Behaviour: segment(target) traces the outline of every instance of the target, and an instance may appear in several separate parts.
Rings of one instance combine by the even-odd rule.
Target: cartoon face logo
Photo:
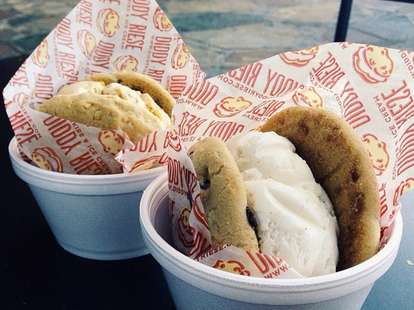
[[[90,57],[92,54],[96,46],[96,40],[94,35],[90,32],[86,30],[81,30],[77,32],[77,41],[81,51],[86,57]]]
[[[406,180],[401,182],[399,186],[396,189],[394,193],[393,201],[393,205],[396,206],[400,203],[399,202],[400,199],[405,193],[414,188],[414,178],[409,178]]]
[[[43,40],[37,48],[36,48],[31,57],[34,64],[38,66],[43,68],[46,67],[49,59],[48,48],[48,42],[45,38],[45,40]]]
[[[314,47],[310,48],[292,52],[287,52],[280,54],[280,56],[281,60],[285,62],[286,64],[295,66],[300,67],[307,65],[312,59],[314,59],[319,50],[318,45]]]
[[[39,148],[35,148],[32,153],[31,158],[32,160],[39,168],[51,171],[60,172],[64,171],[63,170],[63,165],[61,160],[54,150],[52,148],[48,147],[41,147]]]
[[[188,224],[188,219],[190,216],[190,210],[184,207],[180,214],[180,216],[178,220],[178,224],[179,224],[181,231],[191,234],[192,231],[189,222]]]
[[[173,55],[171,62],[172,62],[172,67],[175,69],[181,69],[188,63],[190,56],[189,50],[186,45],[182,42],[180,42],[175,49]]]
[[[385,142],[382,141],[372,134],[365,134],[362,139],[365,144],[366,148],[367,149],[374,169],[377,176],[381,175],[385,170],[388,166],[390,157],[389,156]]]
[[[163,164],[160,163],[161,156],[157,156],[159,155],[155,156],[152,156],[142,160],[140,160],[136,162],[135,163],[130,170],[129,173],[132,173],[158,167]]]
[[[252,104],[251,102],[240,96],[241,97],[233,97],[229,96],[224,98],[218,103],[214,106],[213,112],[216,116],[221,117],[229,117],[233,116],[250,107]]]
[[[355,70],[361,78],[365,81],[369,83],[375,83],[386,82],[392,73],[394,68],[394,64],[392,59],[389,54],[388,49],[386,48],[370,45],[364,47],[360,47],[353,55],[353,65]]]
[[[190,247],[194,245],[194,243],[193,234],[194,230],[189,224],[190,209],[186,208],[182,208],[182,209],[178,218],[177,223],[177,228],[178,236],[180,240],[185,247]]]
[[[18,93],[13,96],[13,102],[18,104],[20,106],[25,105],[28,101],[30,98],[29,96],[24,93]]]
[[[114,36],[119,29],[120,28],[119,21],[120,20],[119,16],[117,12],[109,8],[105,9],[103,9],[99,11],[97,19],[97,24],[98,28],[102,34],[108,37],[110,37]]]
[[[247,276],[250,276],[251,274],[249,270],[245,269],[245,266],[240,262],[233,260],[217,260],[213,266],[213,268],[219,269],[225,271],[234,273]]]
[[[136,72],[138,68],[138,64],[139,64],[138,60],[134,57],[130,55],[125,55],[117,58],[114,62],[114,66],[117,71],[132,71]]]
[[[165,14],[160,8],[157,8],[154,14],[153,19],[154,24],[155,28],[161,31],[168,31],[172,29],[172,24],[171,22]]]
[[[104,151],[114,155],[118,154],[121,151],[125,141],[124,137],[118,133],[114,130],[109,130],[105,129],[100,131],[98,137],[99,142],[100,142],[103,147]]]
[[[171,130],[167,132],[166,137],[164,141],[164,148],[167,148],[168,146],[172,148],[177,152],[178,152],[182,149],[180,140],[176,130]]]
[[[310,88],[301,89],[297,90],[292,97],[293,101],[298,105],[305,105],[310,107],[319,108],[323,108],[323,102],[322,97],[318,94],[314,88],[315,87],[308,87]]]

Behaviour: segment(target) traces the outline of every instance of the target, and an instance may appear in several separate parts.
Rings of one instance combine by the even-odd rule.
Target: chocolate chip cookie
[[[208,137],[194,144],[189,150],[189,154],[195,169],[202,193],[202,200],[206,214],[213,245],[219,246],[229,244],[248,250],[254,250],[258,251],[259,247],[254,228],[256,224],[254,218],[254,210],[248,206],[247,194],[242,177],[235,161],[223,141],[214,137]]]
[[[39,111],[43,112],[76,122],[99,128],[110,129],[120,129],[124,131],[132,142],[136,143],[142,138],[149,133],[157,130],[157,124],[153,122],[153,118],[148,110],[138,109],[133,103],[114,96],[103,96],[98,94],[88,93],[80,93],[82,94],[71,96],[63,95],[54,97],[42,103],[38,108]]]
[[[170,125],[170,118],[174,100],[170,94],[166,91],[154,80],[142,74],[124,71],[107,74],[96,74],[85,80],[63,86],[55,96],[43,102],[37,107],[39,111],[90,126],[107,129],[121,129],[126,133],[132,142],[136,143],[144,136],[156,130],[164,129]]]
[[[346,122],[335,115],[324,110],[301,107],[291,107],[277,113],[258,129],[264,132],[272,131],[287,138],[295,145],[297,152],[308,164],[316,179],[323,187],[327,193],[333,205],[340,229],[338,241],[339,251],[339,260],[337,270],[349,268],[362,262],[374,255],[378,251],[380,237],[379,208],[379,197],[376,179],[368,154],[358,136]]]

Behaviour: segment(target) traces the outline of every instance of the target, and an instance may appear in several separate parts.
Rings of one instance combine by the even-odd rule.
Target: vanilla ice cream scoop
[[[107,95],[115,95],[134,104],[141,109],[150,112],[154,116],[154,120],[158,123],[158,127],[161,129],[166,129],[170,124],[170,119],[166,112],[159,106],[155,102],[151,96],[147,94],[143,94],[140,92],[134,90],[127,86],[123,85],[119,83],[112,83],[103,88],[102,94]]]
[[[101,95],[116,96],[129,102],[134,104],[141,112],[150,126],[154,129],[166,129],[170,124],[170,119],[166,112],[159,106],[155,102],[152,97],[147,94],[143,94],[128,87],[119,83],[111,83],[107,85],[99,81],[80,81],[63,86],[56,95],[70,95],[75,96],[84,93],[92,93]]]
[[[97,94],[103,93],[102,92],[106,85],[102,82],[92,81],[79,81],[74,83],[65,85],[61,87],[57,94],[58,95],[76,95],[87,92],[91,92]]]
[[[328,197],[322,188],[315,180],[310,169],[305,161],[296,154],[294,145],[287,139],[272,132],[265,133],[253,131],[234,138],[228,143],[228,147],[234,158],[243,177],[248,194],[249,207],[254,209],[258,223],[257,232],[261,251],[279,256],[298,272],[304,276],[315,276],[335,272],[338,258],[337,236],[338,228],[332,205]]]

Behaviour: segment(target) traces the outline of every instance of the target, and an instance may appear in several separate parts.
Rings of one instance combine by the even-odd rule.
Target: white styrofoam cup
[[[167,176],[163,175],[154,180],[145,190],[140,203],[140,221],[144,240],[150,252],[161,265],[170,290],[177,309],[189,310],[194,309],[225,309],[229,310],[250,309],[300,309],[313,310],[320,309],[349,310],[361,308],[373,285],[391,266],[398,252],[403,226],[401,214],[397,216],[390,240],[375,256],[356,266],[336,273],[316,277],[296,279],[271,279],[242,276],[212,268],[197,262],[189,258],[178,251],[171,245],[171,226],[168,208],[168,193]]]
[[[81,257],[102,260],[114,260],[131,258],[149,254],[142,238],[137,211],[137,206],[144,190],[152,180],[166,171],[166,167],[159,167],[131,175],[120,174],[104,175],[79,175],[53,172],[44,170],[34,166],[22,160],[18,152],[15,138],[9,143],[9,152],[13,168],[18,177],[27,183],[34,197],[53,233],[56,240],[65,250]]]

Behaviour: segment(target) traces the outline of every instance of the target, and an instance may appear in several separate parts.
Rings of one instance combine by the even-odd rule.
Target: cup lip
[[[150,180],[154,178],[154,176],[158,175],[167,167],[163,166],[141,171],[133,174],[119,173],[115,174],[93,175],[82,175],[51,171],[45,170],[30,164],[23,160],[19,155],[17,151],[17,141],[15,135],[9,142],[8,150],[11,161],[26,173],[39,179],[61,183],[70,184],[83,184],[86,182],[90,184],[96,184],[100,185],[118,183],[128,183],[137,179],[144,181],[145,180]]]
[[[150,207],[153,195],[164,189],[167,185],[167,175],[161,175],[154,180],[147,188],[144,192],[140,205],[140,219],[144,233],[152,244],[152,247],[156,247],[168,261],[179,269],[203,279],[220,284],[226,283],[228,285],[238,289],[245,288],[249,289],[258,288],[261,290],[273,291],[286,289],[288,293],[294,286],[297,294],[299,288],[301,292],[319,290],[325,287],[331,288],[355,281],[380,268],[380,263],[393,254],[393,250],[398,247],[401,239],[403,226],[402,217],[399,212],[395,219],[393,231],[390,238],[387,243],[377,254],[365,261],[353,267],[330,274],[312,277],[288,279],[248,277],[227,272],[216,269],[198,262],[188,257],[177,250],[160,236],[151,222],[150,215]]]

